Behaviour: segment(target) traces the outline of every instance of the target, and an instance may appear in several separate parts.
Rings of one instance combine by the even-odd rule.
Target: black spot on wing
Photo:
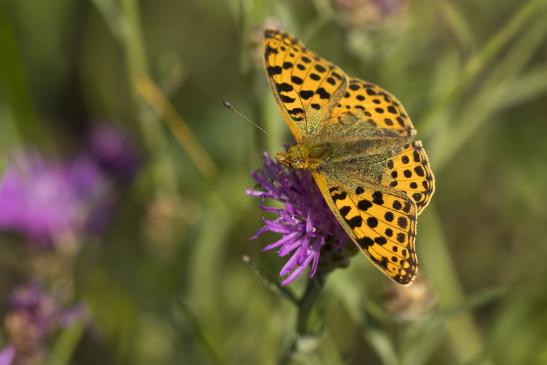
[[[349,86],[350,89],[355,91],[359,89],[360,87],[359,85],[355,83],[351,83]]]
[[[276,83],[276,87],[278,92],[288,92],[293,91],[293,88],[290,84],[286,83]]]
[[[326,91],[323,87],[321,87],[316,90],[316,94],[318,94],[321,99],[329,99],[331,96],[331,94]]]
[[[315,64],[314,66],[315,70],[316,70],[321,73],[324,73],[326,70],[326,68],[319,64]]]
[[[291,79],[292,82],[297,85],[301,85],[303,84],[303,80],[300,77],[296,76],[292,76]]]
[[[351,207],[347,206],[344,206],[340,208],[339,211],[342,216],[343,217],[344,217],[351,211]]]
[[[347,193],[345,192],[341,192],[337,194],[332,192],[330,193],[334,193],[331,195],[334,201],[346,199],[347,195]]]
[[[278,50],[274,48],[270,47],[272,46],[267,45],[265,48],[265,52],[264,54],[265,58],[269,58],[267,57],[271,54],[278,54]]]
[[[414,170],[418,176],[422,177],[425,176],[425,173],[422,167],[423,166],[416,166],[414,169]]]
[[[311,73],[309,76],[312,80],[317,81],[318,81],[322,78],[320,76],[314,73]]]
[[[271,76],[273,76],[281,74],[282,70],[283,69],[279,66],[268,66],[267,69],[268,74]]]
[[[374,228],[378,225],[378,221],[377,218],[373,217],[369,217],[367,220],[367,224],[370,228]]]
[[[299,94],[302,98],[302,99],[306,100],[311,98],[314,94],[314,92],[310,90],[301,90],[299,93]]]
[[[384,237],[383,237],[379,236],[381,237],[376,237],[374,240],[377,244],[382,245],[383,245],[387,243],[387,239]]]
[[[295,101],[295,98],[293,98],[289,96],[283,94],[279,94],[279,96],[282,102],[287,103],[291,103]]]
[[[384,205],[383,196],[382,192],[378,191],[376,191],[372,194],[373,200],[373,202],[378,205]]]
[[[366,236],[356,240],[358,244],[361,248],[366,249],[368,248],[374,244],[374,242],[370,237],[366,237]]]
[[[371,207],[374,205],[369,201],[366,199],[362,199],[364,200],[359,201],[357,205],[360,210],[362,211],[366,211]]]
[[[300,121],[304,119],[304,110],[300,108],[294,108],[287,111],[291,118],[296,121]]]
[[[361,226],[362,224],[362,219],[360,215],[356,215],[358,216],[355,216],[350,219],[346,219],[346,221],[351,228],[357,228]]]

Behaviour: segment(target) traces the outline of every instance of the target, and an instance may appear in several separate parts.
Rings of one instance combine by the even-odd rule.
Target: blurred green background
[[[0,5],[0,169],[14,150],[27,145],[53,156],[71,156],[79,147],[85,130],[102,121],[122,127],[133,139],[145,157],[136,179],[120,194],[118,214],[104,233],[85,241],[77,253],[28,251],[25,240],[13,234],[0,235],[0,291],[3,303],[13,285],[40,276],[52,286],[69,286],[74,300],[87,304],[93,319],[93,334],[84,334],[73,347],[66,345],[66,332],[51,339],[51,348],[71,354],[65,364],[275,364],[294,337],[296,308],[271,290],[241,257],[246,254],[265,277],[275,280],[282,263],[273,252],[261,253],[261,247],[277,238],[272,234],[254,242],[249,239],[262,223],[257,201],[243,194],[253,183],[249,174],[260,166],[262,153],[279,151],[290,138],[265,81],[259,55],[261,27],[279,26],[300,38],[309,48],[343,68],[349,74],[382,85],[403,102],[423,140],[437,179],[437,189],[431,205],[419,219],[417,246],[422,278],[410,288],[396,288],[363,257],[354,257],[349,268],[338,270],[329,277],[319,305],[324,326],[317,350],[300,353],[292,362],[307,364],[547,364],[547,52],[547,0],[426,1],[380,0],[218,0],[147,1],[127,0],[1,0]],[[224,98],[271,133],[267,137],[222,106]],[[298,293],[304,288],[302,278],[291,286]]]

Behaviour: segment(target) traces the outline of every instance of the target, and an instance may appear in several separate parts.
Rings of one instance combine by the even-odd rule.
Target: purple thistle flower
[[[48,339],[56,330],[66,327],[73,321],[82,319],[86,316],[80,305],[70,309],[62,309],[54,296],[44,291],[40,285],[35,283],[16,287],[10,296],[8,306],[8,312],[5,323],[10,343],[2,352],[1,356],[5,357],[6,364],[10,364],[9,360],[13,360],[14,356],[19,360],[30,358],[36,359],[43,356]]]
[[[410,2],[409,0],[333,0],[333,5],[342,25],[354,28],[376,28],[383,25],[388,25],[391,29],[390,23],[402,23],[402,17]]]
[[[0,365],[12,365],[15,359],[15,349],[11,344],[0,350]]]
[[[276,249],[279,256],[289,258],[279,273],[280,277],[285,277],[281,284],[287,285],[294,281],[306,268],[310,266],[309,277],[314,276],[320,263],[320,257],[327,247],[333,247],[335,251],[340,252],[349,239],[341,226],[337,221],[324,200],[310,173],[304,170],[293,170],[286,168],[275,162],[266,154],[264,154],[264,168],[254,172],[252,176],[258,186],[259,190],[247,189],[246,194],[265,200],[270,199],[276,200],[282,203],[284,207],[278,208],[267,205],[262,200],[261,209],[279,216],[273,220],[263,219],[265,225],[258,230],[253,239],[268,231],[278,233],[283,236],[277,241],[264,247],[264,251]]]
[[[32,330],[27,331],[27,334],[32,334],[33,340],[38,343],[43,342],[45,335],[51,331],[53,327],[57,325],[56,319],[58,310],[54,298],[50,295],[45,293],[39,285],[35,284],[31,284],[26,286],[21,286],[14,289],[9,300],[10,316],[20,316],[24,317],[25,324],[32,327]],[[19,325],[23,323],[19,322]]]
[[[4,174],[0,180],[0,229],[17,231],[26,235],[29,239],[41,244],[47,245],[57,237],[79,231],[82,225],[81,212],[81,197],[74,187],[70,172],[66,167],[58,163],[44,160],[36,153],[19,154],[12,163],[8,163]]]
[[[138,160],[136,151],[125,136],[118,130],[105,124],[93,130],[89,139],[89,147],[83,152],[79,154],[68,163],[61,163],[44,159],[37,153],[19,153],[7,166],[0,180],[0,229],[22,233],[31,241],[43,246],[49,246],[63,237],[78,237],[85,233],[101,231],[110,221],[116,204],[117,189],[122,187],[133,178],[138,167]]]
[[[79,236],[88,229],[88,223],[91,218],[91,213],[104,214],[93,209],[103,200],[108,200],[109,182],[107,177],[94,161],[84,155],[79,156],[69,164],[47,161],[36,153],[18,154],[13,162],[9,163],[0,181],[0,229],[14,231],[24,234],[30,241],[43,246],[49,246],[59,238],[65,236]]]
[[[88,141],[90,153],[94,159],[106,173],[123,181],[127,182],[132,180],[139,166],[139,159],[137,151],[135,147],[121,130],[111,125],[103,124],[92,129]]]
[[[85,209],[85,220],[81,228],[80,233],[89,232],[99,232],[110,222],[116,205],[116,195],[114,192],[115,185],[110,177],[89,154],[84,153],[76,157],[68,167],[70,179],[72,183],[72,187],[78,196],[83,209]]]

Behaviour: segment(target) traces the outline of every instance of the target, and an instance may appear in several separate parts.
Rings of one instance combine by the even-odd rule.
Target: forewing
[[[406,194],[415,201],[417,208],[417,214],[420,214],[430,201],[435,189],[435,180],[429,164],[427,156],[420,140],[415,142],[405,145],[402,151],[387,162],[387,166],[388,170],[382,175],[382,184],[389,186]]]
[[[333,110],[329,122],[332,123],[350,123],[357,121],[364,123],[371,127],[375,127],[389,129],[397,131],[399,135],[406,136],[414,135],[415,131],[412,123],[401,102],[394,96],[382,88],[374,84],[355,78],[351,78],[341,98]]]
[[[347,75],[338,67],[309,51],[296,39],[285,33],[275,30],[265,30],[263,41],[264,62],[267,78],[283,114],[284,118],[296,140],[300,141],[307,136],[317,132],[340,98],[347,84]]]
[[[417,274],[417,259],[415,247],[417,207],[413,200],[406,195],[382,186],[355,181],[346,181],[342,182],[334,177],[314,172],[314,177],[327,203],[352,240],[363,253],[368,256],[377,267],[395,282],[405,285],[411,283]]]

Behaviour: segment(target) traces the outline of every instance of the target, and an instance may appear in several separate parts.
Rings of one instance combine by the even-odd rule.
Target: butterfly
[[[277,155],[278,162],[288,167],[310,171],[328,206],[356,246],[386,275],[399,284],[409,285],[417,275],[418,263],[415,246],[417,217],[428,204],[435,190],[435,181],[422,142],[415,140],[416,131],[402,104],[391,94],[375,84],[348,76],[340,68],[310,51],[295,38],[279,30],[266,29],[263,36],[263,60],[267,78],[284,119],[297,143]]]

